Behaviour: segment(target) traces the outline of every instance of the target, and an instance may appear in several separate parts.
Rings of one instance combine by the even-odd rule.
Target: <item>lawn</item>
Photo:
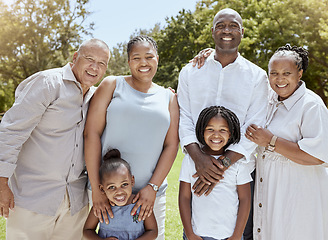
[[[182,224],[180,218],[178,207],[178,199],[179,181],[178,181],[182,160],[184,155],[181,151],[181,149],[179,149],[178,155],[168,176],[168,187],[166,197],[167,195],[166,212],[166,222],[165,239],[171,240],[182,239]]]
[[[178,155],[172,168],[168,176],[168,183],[169,185],[167,191],[166,217],[166,227],[165,238],[171,240],[182,239],[182,226],[179,213],[178,206],[178,191],[179,185],[178,181],[180,169],[183,157],[183,153],[179,149]],[[5,240],[5,219],[0,216],[0,240]]]

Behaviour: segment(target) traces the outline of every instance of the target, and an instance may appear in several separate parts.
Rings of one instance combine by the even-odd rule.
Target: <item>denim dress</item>
[[[124,206],[113,206],[112,209],[114,216],[113,220],[108,216],[109,220],[109,224],[103,223],[99,223],[99,229],[98,236],[102,238],[115,237],[121,240],[133,240],[141,236],[145,232],[144,225],[144,221],[139,222],[138,219],[140,208],[138,208],[137,213],[133,216],[130,215],[131,211],[135,204],[131,204]]]

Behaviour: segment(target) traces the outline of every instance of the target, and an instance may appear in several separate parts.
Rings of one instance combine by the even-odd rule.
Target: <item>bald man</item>
[[[219,11],[215,16],[213,20],[212,31],[212,37],[215,45],[215,49],[205,61],[203,67],[195,68],[191,62],[183,68],[180,73],[177,93],[180,110],[180,117],[179,128],[180,144],[186,153],[188,153],[195,163],[198,179],[193,187],[194,192],[199,195],[205,194],[209,194],[215,186],[224,176],[224,172],[231,165],[238,161],[250,162],[250,157],[256,145],[244,136],[247,127],[256,121],[260,127],[265,122],[268,90],[268,84],[266,72],[240,55],[238,49],[244,34],[244,29],[242,19],[239,13],[230,8],[226,8]],[[195,126],[200,112],[205,108],[213,105],[226,107],[232,111],[238,116],[241,127],[241,139],[238,144],[230,145],[225,151],[218,161],[213,157],[202,152],[195,133]],[[249,215],[245,214],[241,217],[242,226],[244,229]],[[254,164],[249,164],[250,172],[254,169]],[[251,190],[248,195],[251,196]]]
[[[74,53],[72,63],[68,63],[63,67],[39,72],[24,80],[17,88],[15,94],[15,103],[5,114],[0,125],[0,214],[7,218],[7,240],[28,239],[38,240],[57,239],[75,240],[82,238],[82,229],[88,213],[88,201],[86,187],[87,177],[85,173],[85,164],[83,156],[83,131],[89,102],[95,90],[93,85],[100,81],[106,72],[110,55],[109,49],[106,43],[97,39],[91,39],[82,43],[78,51]]]

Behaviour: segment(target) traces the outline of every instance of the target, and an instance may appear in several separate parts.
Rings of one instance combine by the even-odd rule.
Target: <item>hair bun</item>
[[[119,150],[117,149],[112,149],[110,150],[104,155],[103,160],[105,161],[115,158],[121,158],[121,154]]]

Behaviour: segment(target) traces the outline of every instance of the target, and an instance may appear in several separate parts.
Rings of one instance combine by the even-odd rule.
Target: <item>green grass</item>
[[[0,240],[5,240],[6,231],[5,230],[6,226],[6,222],[5,218],[1,217],[0,218]]]
[[[168,176],[168,187],[166,197],[166,224],[165,239],[172,240],[178,239],[182,239],[182,224],[180,218],[178,207],[178,194],[179,184],[178,180],[182,161],[183,157],[183,154],[179,148],[178,155]],[[6,220],[2,217],[0,217],[0,240],[5,240],[5,230]]]
[[[179,179],[180,170],[182,161],[184,155],[180,148],[177,157],[169,174],[167,178],[168,182],[168,187],[166,195],[166,216],[165,239],[172,240],[178,239],[182,239],[182,225],[179,212],[178,205],[178,199],[179,183],[178,179]]]

